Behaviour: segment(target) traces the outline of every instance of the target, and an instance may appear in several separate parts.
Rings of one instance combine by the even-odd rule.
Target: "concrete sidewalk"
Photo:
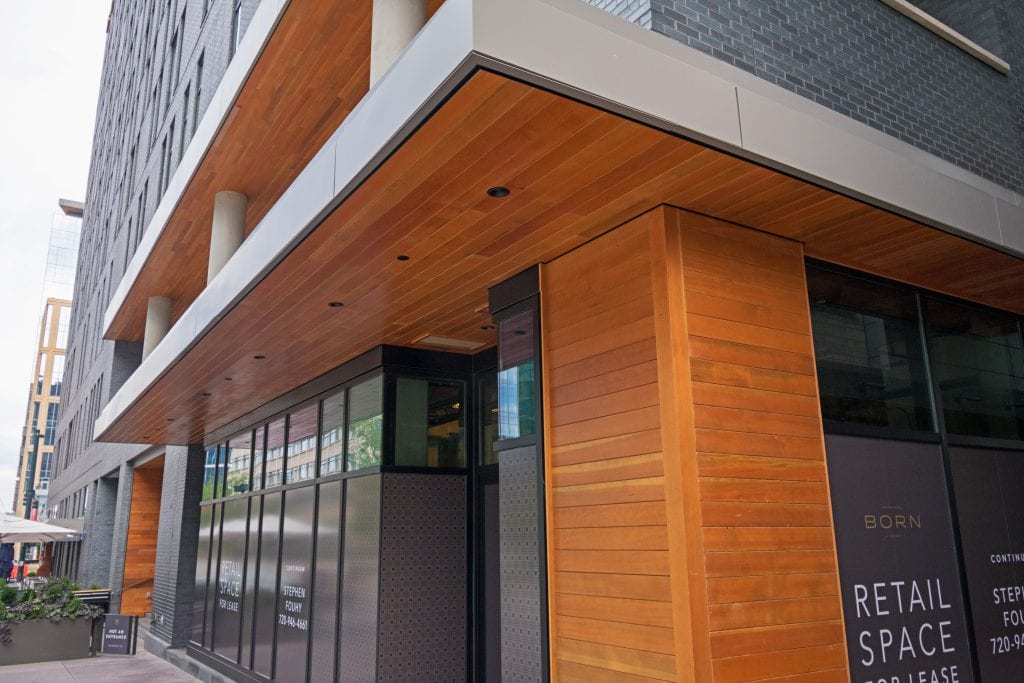
[[[190,676],[171,664],[140,648],[137,655],[129,656],[101,655],[91,658],[0,667],[0,681],[17,681],[21,683],[69,683],[73,682],[88,683],[126,682],[165,683],[195,683],[197,679]]]

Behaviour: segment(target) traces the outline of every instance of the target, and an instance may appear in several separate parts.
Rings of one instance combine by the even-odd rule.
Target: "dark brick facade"
[[[1020,75],[1024,68],[1024,4],[1016,0],[985,0],[981,9],[992,14],[1005,50],[999,56],[1011,64],[1011,74],[1004,75],[877,0],[652,0],[652,29],[1018,192],[1024,192],[1024,89]],[[976,3],[955,3],[921,0],[921,8],[953,4],[975,7]]]

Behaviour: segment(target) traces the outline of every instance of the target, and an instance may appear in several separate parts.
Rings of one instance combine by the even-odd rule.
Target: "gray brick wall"
[[[78,581],[87,586],[94,583],[105,587],[110,579],[111,559],[111,543],[114,532],[114,524],[117,501],[118,479],[102,478],[92,484],[90,495],[91,503],[88,510],[84,529],[87,542],[82,543],[82,556],[79,562]]]
[[[646,28],[651,28],[651,0],[583,0],[588,3],[622,18]]]
[[[126,463],[121,466],[119,471],[116,501],[116,507],[114,512],[110,546],[110,570],[107,584],[111,591],[111,610],[116,613],[119,609],[121,597],[127,540],[128,526],[132,493],[133,467]]]
[[[984,0],[982,9],[996,17],[994,24],[1006,49],[1000,56],[1011,64],[1011,73],[1006,77],[878,0],[652,0],[652,29],[1016,191],[1024,193],[1024,89],[1020,75],[1024,68],[1024,3],[1017,0]],[[932,0],[922,0],[918,5],[932,5]]]
[[[159,526],[152,607],[153,617],[152,633],[174,647],[184,647],[189,639],[193,598],[200,510],[205,453],[201,446],[187,447],[168,447],[166,451],[162,487],[162,507]]]

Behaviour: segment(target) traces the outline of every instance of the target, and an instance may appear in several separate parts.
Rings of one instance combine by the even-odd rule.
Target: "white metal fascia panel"
[[[473,50],[522,72],[524,80],[537,82],[565,94],[624,113],[631,113],[648,122],[717,145],[740,146],[741,140],[734,85],[715,74],[680,60],[661,49],[664,41],[675,42],[577,0],[556,3],[533,0],[477,0],[474,16]]]
[[[966,236],[1003,246],[992,196],[978,188],[951,177],[923,169],[902,154],[866,140],[821,118],[795,111],[771,99],[740,88],[738,100],[744,136],[744,150],[766,160],[773,165],[822,181],[831,186],[864,198],[873,203],[891,207],[905,214],[912,214]]]

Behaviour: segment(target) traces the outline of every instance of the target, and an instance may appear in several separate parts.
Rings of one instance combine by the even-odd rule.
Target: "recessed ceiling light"
[[[254,355],[253,358],[254,359],[258,360],[262,360],[266,358],[266,356],[264,355]]]
[[[510,190],[506,187],[500,186],[496,186],[490,188],[486,191],[487,195],[493,198],[502,198],[506,197],[510,195]]]
[[[403,255],[399,255],[395,258],[399,261],[407,261],[411,258],[407,255],[401,254]]]
[[[327,305],[332,308],[340,308],[344,306],[345,305],[343,302],[339,301],[332,301],[327,304]]]

